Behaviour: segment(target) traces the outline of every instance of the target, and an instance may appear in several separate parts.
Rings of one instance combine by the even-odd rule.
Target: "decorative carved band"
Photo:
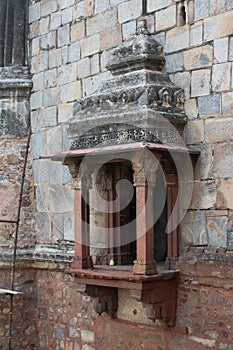
[[[105,109],[109,106],[110,110],[114,108],[113,104],[124,103],[129,103],[136,102],[140,105],[154,106],[163,107],[170,107],[177,108],[182,110],[184,105],[184,91],[181,89],[166,87],[161,88],[152,86],[148,87],[145,87],[126,90],[122,90],[104,94],[104,93],[85,98],[79,100],[79,109],[82,110],[89,108],[101,109],[104,105]]]
[[[107,131],[97,132],[94,128],[91,135],[83,135],[73,142],[71,146],[71,150],[90,148],[98,146],[105,146],[109,144],[115,144],[135,142],[145,141],[145,142],[168,143],[180,144],[179,136],[178,132],[169,130],[161,129],[154,130],[153,132],[146,129],[140,128],[130,128],[132,129],[124,128],[120,128],[117,130],[111,131],[109,126]]]

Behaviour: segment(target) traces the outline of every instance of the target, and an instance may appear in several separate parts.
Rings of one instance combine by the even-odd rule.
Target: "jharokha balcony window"
[[[143,20],[134,36],[112,51],[107,67],[112,73],[112,78],[102,84],[96,93],[79,101],[79,109],[69,128],[71,147],[69,151],[51,156],[52,160],[61,161],[68,166],[72,177],[72,185],[74,193],[75,229],[74,235],[75,239],[74,256],[71,268],[68,272],[77,278],[79,290],[93,297],[95,310],[99,313],[108,312],[112,317],[116,317],[118,292],[118,288],[130,290],[131,296],[147,305],[147,314],[150,319],[162,319],[169,326],[175,326],[176,304],[176,287],[179,271],[175,268],[179,253],[179,223],[191,197],[192,187],[193,161],[198,152],[187,148],[183,142],[183,131],[186,119],[183,109],[183,90],[175,86],[162,70],[165,62],[161,47],[147,31]]]

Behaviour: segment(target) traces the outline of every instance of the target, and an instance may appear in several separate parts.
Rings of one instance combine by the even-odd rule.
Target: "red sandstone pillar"
[[[143,171],[137,164],[133,164],[134,176],[134,186],[136,186],[136,220],[137,242],[137,259],[134,263],[133,273],[138,274],[142,274],[149,275],[157,273],[155,260],[154,259],[154,236],[153,213],[153,184],[147,181],[146,177]]]
[[[90,255],[90,239],[89,222],[88,199],[89,186],[87,186],[91,183],[79,175],[79,164],[73,163],[69,165],[69,169],[72,176],[72,187],[74,190],[74,210],[75,214],[74,233],[74,242],[75,240],[74,249],[74,257],[72,263],[72,269],[83,269],[92,268],[93,264],[92,259]],[[86,175],[89,176],[89,174]]]

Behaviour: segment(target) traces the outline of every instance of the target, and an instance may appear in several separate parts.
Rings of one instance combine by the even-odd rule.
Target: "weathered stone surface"
[[[213,176],[217,178],[233,178],[233,156],[232,158],[233,150],[233,143],[231,142],[228,142],[224,143],[216,143],[214,146],[213,167]]]
[[[206,220],[205,211],[189,211],[191,212],[187,212],[183,220],[180,225],[181,239],[181,243],[183,246],[188,245],[201,245],[208,244],[207,230],[206,225]]]
[[[187,144],[197,144],[203,142],[204,138],[204,121],[202,120],[193,120],[188,122],[185,128],[185,139]]]
[[[227,245],[227,224],[228,222],[227,217],[222,216],[220,217],[208,217],[207,220],[207,228],[209,240],[209,244],[213,246],[220,247],[226,247]]]
[[[227,93],[223,93],[222,96],[222,112],[224,116],[232,116],[233,104],[233,92],[229,92]]]
[[[190,90],[191,76],[189,72],[179,72],[181,73],[176,73],[173,78],[174,79],[171,79],[174,84],[184,90],[184,94],[185,100],[189,99],[190,97]]]
[[[185,25],[181,27],[175,28],[167,32],[166,39],[166,47],[165,49],[167,53],[174,52],[187,48],[189,45],[189,32]]]
[[[40,19],[40,13],[41,3],[38,2],[29,6],[29,23],[31,23],[39,19]]]
[[[87,20],[86,24],[87,36],[90,36],[97,33],[107,29],[113,27],[117,24],[117,12],[115,8],[110,8],[110,9],[91,18]]]
[[[92,55],[99,51],[100,49],[100,37],[98,34],[91,36],[80,41],[81,49],[81,56],[82,58],[88,56]]]
[[[198,159],[195,168],[195,179],[207,179],[212,178],[212,169],[213,157],[213,153],[211,144],[205,144],[200,144],[194,147],[199,151],[200,151],[200,156],[199,154]]]
[[[221,179],[218,183],[217,202],[217,207],[220,209],[233,209],[233,198],[232,194],[233,188],[233,179],[229,179],[225,180]]]
[[[58,47],[59,47],[69,44],[70,36],[70,29],[68,24],[63,26],[58,29]]]
[[[184,70],[183,69],[184,63],[184,55],[182,52],[178,53],[177,53],[169,55],[166,56],[165,69],[165,70],[167,73],[171,73]]]
[[[197,119],[197,106],[196,99],[190,99],[186,101],[185,102],[184,109],[187,116],[189,120],[196,119]]]
[[[75,9],[75,18],[80,18],[80,19],[88,17],[92,15],[94,11],[94,1],[86,0],[84,0],[77,3]]]
[[[59,95],[60,89],[57,87],[53,87],[55,88],[44,89],[43,92],[43,100],[42,98],[43,106],[45,107],[54,106],[52,105],[57,105],[59,101]]]
[[[48,33],[42,36],[40,42],[40,46],[42,50],[49,50],[54,48],[56,44],[55,41],[55,33],[53,32],[49,32],[51,33]]]
[[[42,18],[39,22],[39,31],[40,35],[41,35],[45,34],[49,32],[49,17],[45,17],[47,18]]]
[[[168,6],[172,4],[172,0],[148,0],[147,3],[147,8],[148,12],[151,12],[159,10]]]
[[[210,91],[210,70],[208,69],[204,69],[195,71],[192,72],[191,85],[191,97],[194,97],[208,95]]]
[[[62,85],[61,88],[60,95],[60,99],[61,103],[64,103],[73,101],[79,99],[81,96],[81,86],[80,81],[76,81],[69,84]]]
[[[79,22],[74,24],[71,26],[71,34],[70,32],[71,38],[71,42],[76,41],[78,41],[84,38],[85,34],[85,23],[83,22]]]
[[[190,33],[190,45],[193,46],[200,45],[202,44],[203,32],[202,22],[200,21],[201,22],[197,22],[192,25],[191,24]]]
[[[69,121],[72,118],[73,114],[73,103],[65,103],[63,104],[59,104],[58,109],[58,123],[61,123]]]
[[[138,18],[142,13],[142,2],[139,0],[130,0],[119,5],[118,10],[118,19],[119,23],[124,23],[131,20]]]
[[[81,55],[80,50],[80,44],[78,41],[73,43],[69,46],[69,61],[74,62],[74,61],[78,61],[79,60]]]
[[[221,96],[220,94],[216,94],[214,95],[199,97],[197,101],[198,105],[198,112],[200,116],[206,116],[204,117],[211,116],[217,116],[221,114]]]
[[[221,142],[233,140],[233,118],[218,118],[220,119],[216,119],[210,120],[212,119],[207,119],[205,122],[205,131],[206,141],[214,143],[215,142]]]
[[[51,50],[53,51],[49,52],[49,68],[53,68],[58,67],[61,65],[61,49],[59,48],[60,49]]]
[[[233,11],[231,11],[211,17],[204,20],[204,41],[208,41],[220,38],[229,35],[233,32],[233,23],[232,19],[233,15]]]
[[[116,26],[111,29],[100,34],[100,46],[101,50],[106,50],[110,48],[112,48],[121,44],[122,40],[121,32],[121,28],[120,26]]]
[[[61,13],[59,12],[55,12],[57,13],[53,13],[51,16],[50,21],[50,28],[51,30],[55,30],[59,28],[61,25]]]
[[[57,1],[55,0],[51,0],[49,1],[43,0],[41,4],[41,16],[46,16],[52,13],[52,12],[56,12],[56,11],[58,7]]]
[[[47,137],[46,142],[47,140],[46,148],[47,154],[52,154],[57,153],[62,151],[62,127],[60,126],[58,126],[54,128],[50,128],[46,133]]]
[[[186,51],[185,50],[184,57],[184,67],[188,70],[192,70],[198,68],[204,68],[209,66],[212,64],[213,56],[213,47],[210,45],[205,45],[207,46],[203,46]]]
[[[171,27],[175,26],[176,22],[176,6],[169,6],[169,7],[160,11],[156,12],[155,21],[155,25],[156,31],[164,30]]]
[[[208,180],[206,181],[195,181],[194,184],[193,195],[192,200],[190,206],[191,209],[208,209],[216,207],[216,194],[217,196],[216,184],[214,180]]]
[[[62,22],[63,25],[67,23],[72,22],[73,18],[73,8],[69,7],[65,9],[61,12]]]
[[[209,0],[206,0],[204,3],[202,0],[199,0],[195,1],[195,20],[207,17],[209,13],[209,6],[210,8]]]
[[[214,41],[214,62],[217,63],[227,62],[228,58],[228,38],[223,38]]]
[[[124,40],[128,39],[131,36],[135,34],[136,30],[136,25],[137,27],[136,20],[133,20],[122,24],[122,35]]]
[[[221,64],[213,65],[212,78],[212,87],[214,91],[223,91],[230,90],[230,86],[231,76],[230,71],[231,73],[231,64],[229,63],[223,63]]]

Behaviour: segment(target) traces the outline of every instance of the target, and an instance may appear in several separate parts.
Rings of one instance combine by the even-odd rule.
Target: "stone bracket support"
[[[106,269],[98,269],[80,270],[73,269],[66,272],[75,277],[75,281],[77,282],[77,290],[82,294],[90,296],[93,300],[93,307],[96,313],[100,315],[105,312],[112,318],[117,318],[118,300],[118,289],[122,289],[129,290],[131,297],[140,302],[145,306],[148,319],[155,321],[158,320],[163,321],[167,327],[174,327],[176,320],[177,296],[177,279],[179,275],[179,271],[165,271],[159,275],[147,276],[134,275],[132,272],[125,272],[114,270],[110,271]]]

